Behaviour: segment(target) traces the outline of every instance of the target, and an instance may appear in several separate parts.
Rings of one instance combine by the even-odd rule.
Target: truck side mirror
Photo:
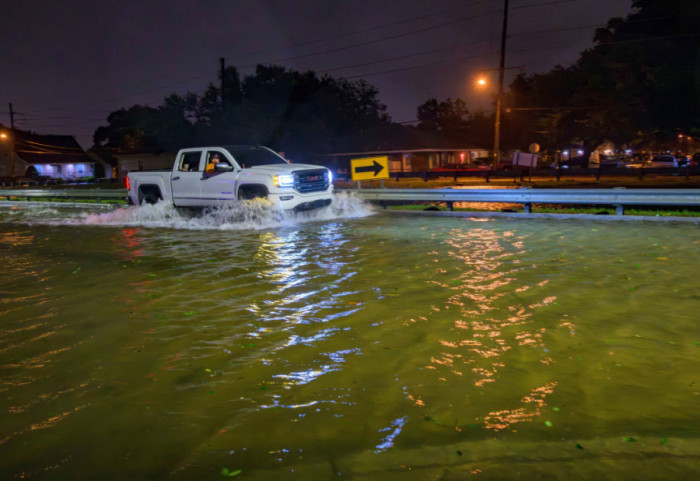
[[[215,171],[218,172],[231,172],[235,169],[232,165],[224,163],[217,163],[219,164],[215,164]]]

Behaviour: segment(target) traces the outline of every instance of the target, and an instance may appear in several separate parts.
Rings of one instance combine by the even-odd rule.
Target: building
[[[19,177],[60,179],[66,181],[76,181],[82,178],[95,176],[95,161],[89,157],[73,136],[61,135],[41,135],[15,129],[0,128],[0,177]]]
[[[176,153],[163,152],[158,154],[146,153],[123,154],[117,153],[113,154],[117,161],[116,169],[118,178],[123,180],[129,171],[164,169],[172,169],[175,159]]]
[[[423,172],[449,164],[469,164],[478,158],[490,157],[489,149],[473,148],[458,148],[442,149],[438,148],[432,149],[413,149],[359,152],[325,154],[318,157],[318,162],[332,169],[341,177],[350,177],[350,159],[369,157],[387,156],[389,160],[389,173],[406,172]]]

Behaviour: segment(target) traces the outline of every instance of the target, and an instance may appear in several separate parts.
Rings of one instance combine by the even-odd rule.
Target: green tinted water
[[[238,216],[225,222],[183,218],[163,209],[84,215],[72,211],[0,208],[0,251],[4,265],[0,286],[0,479],[254,479],[631,479],[691,479],[700,473],[700,294],[698,225],[538,220],[482,220],[340,215],[304,222],[269,219],[255,230]]]

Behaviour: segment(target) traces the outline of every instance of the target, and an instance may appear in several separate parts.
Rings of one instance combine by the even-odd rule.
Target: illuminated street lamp
[[[3,131],[4,132],[0,132],[0,140],[4,142],[9,142],[10,158],[10,177],[14,179],[15,155],[14,143],[11,137],[7,132]]]

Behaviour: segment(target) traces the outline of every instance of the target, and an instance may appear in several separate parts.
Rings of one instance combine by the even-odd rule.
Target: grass
[[[534,204],[531,208],[531,213],[577,214],[616,215],[616,209],[608,207],[574,207],[543,205]],[[627,208],[624,215],[637,216],[680,217],[700,217],[700,210],[680,209],[641,209]],[[437,209],[443,211],[448,211],[444,204],[417,203],[412,204],[388,206],[387,210],[404,210],[415,211],[432,210]],[[524,212],[523,206],[509,204],[507,208],[500,207],[486,208],[471,208],[455,207],[453,211],[468,212]]]

